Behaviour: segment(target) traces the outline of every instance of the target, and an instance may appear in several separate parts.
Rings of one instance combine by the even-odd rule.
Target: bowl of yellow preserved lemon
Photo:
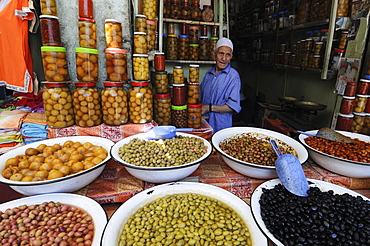
[[[89,136],[72,136],[45,140],[25,145],[4,154],[0,157],[0,183],[8,185],[14,190],[24,195],[32,195],[59,192],[73,192],[89,184],[100,175],[104,168],[107,161],[111,160],[110,149],[114,144],[111,140],[99,137]]]

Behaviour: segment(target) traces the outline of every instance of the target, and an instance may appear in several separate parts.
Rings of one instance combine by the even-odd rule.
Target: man
[[[222,129],[227,128],[232,126],[232,119],[233,113],[237,113],[241,111],[240,100],[240,95],[241,81],[238,72],[229,65],[233,55],[233,44],[230,39],[223,37],[217,42],[215,50],[215,56],[216,64],[212,69],[208,70],[201,84],[200,91],[200,95],[202,102],[202,114],[208,116],[208,122],[213,127],[213,134]]]

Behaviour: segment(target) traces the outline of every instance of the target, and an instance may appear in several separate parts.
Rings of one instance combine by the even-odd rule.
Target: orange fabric
[[[32,92],[33,88],[32,77],[32,58],[28,42],[28,20],[23,20],[15,15],[15,10],[22,10],[22,7],[29,7],[28,0],[2,0],[0,6],[0,77],[0,81],[5,81],[8,89],[21,92]],[[4,4],[5,8],[1,8]]]

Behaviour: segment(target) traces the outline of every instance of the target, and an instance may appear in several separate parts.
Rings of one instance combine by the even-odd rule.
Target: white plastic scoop
[[[171,126],[170,125],[166,126],[157,126],[146,132],[148,136],[146,137],[149,139],[170,139],[175,137],[177,131],[193,131],[193,128],[176,128],[175,126]]]
[[[291,154],[282,154],[282,153],[275,140],[271,139],[270,143],[278,157],[275,163],[276,170],[280,180],[284,187],[290,192],[298,196],[304,197],[308,196],[307,192],[310,188],[302,167],[301,163],[297,157]]]

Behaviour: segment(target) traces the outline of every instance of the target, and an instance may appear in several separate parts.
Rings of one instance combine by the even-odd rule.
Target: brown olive
[[[27,150],[26,148],[25,154],[29,156],[35,155],[39,154],[39,150],[38,150],[35,148],[28,148]]]

